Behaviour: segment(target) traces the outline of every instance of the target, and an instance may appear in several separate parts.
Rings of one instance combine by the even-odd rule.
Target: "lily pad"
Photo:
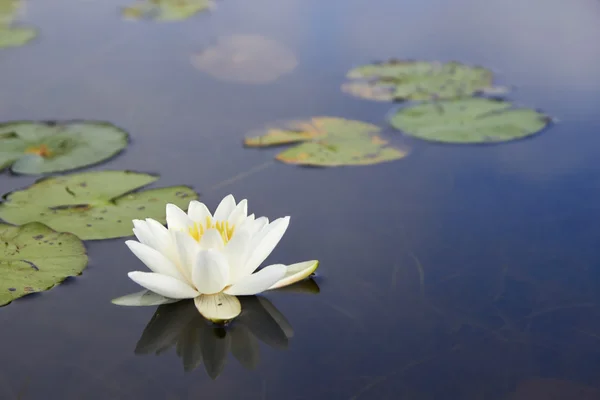
[[[492,143],[509,141],[530,136],[540,131],[550,123],[551,118],[533,109],[521,108],[514,108],[510,102],[482,98],[470,98],[435,102],[428,102],[400,109],[390,117],[390,122],[394,127],[409,135],[417,137],[424,140],[449,143]]]
[[[18,298],[33,293],[45,291],[55,286],[68,277],[79,275],[87,265],[88,258],[82,241],[74,235],[69,233],[59,233],[40,223],[29,223],[19,227],[0,223],[0,242],[2,246],[0,252],[0,305],[5,305]]]
[[[165,223],[165,207],[168,202],[185,209],[190,201],[197,198],[197,194],[187,186],[176,186],[138,191],[134,191],[158,180],[156,176],[126,171],[100,171],[41,179],[26,189],[9,193],[0,205],[0,217],[6,221],[18,225],[34,221],[42,222],[56,230],[73,233],[85,240],[91,240],[123,237],[132,235],[131,220],[136,219],[152,218]]]
[[[493,75],[491,71],[483,67],[471,66],[456,62],[441,63],[437,62],[391,60],[386,62],[369,64],[352,69],[346,76],[352,81],[341,86],[343,91],[355,96],[363,98],[382,101],[389,100],[419,100],[452,99],[471,96],[475,94],[493,90],[492,83]]]
[[[400,159],[407,155],[407,151],[392,146],[380,136],[380,128],[374,125],[358,121],[329,117],[319,117],[306,121],[296,121],[287,123],[282,127],[269,128],[261,135],[246,138],[244,144],[249,147],[268,147],[294,143],[298,144],[276,155],[276,159],[285,163],[311,166],[328,167],[351,165],[370,165]]]
[[[175,21],[188,19],[200,12],[208,10],[213,6],[212,0],[144,0],[137,2],[131,6],[122,9],[122,13],[125,18],[137,20],[138,19],[151,19],[161,21]]]
[[[98,163],[117,154],[128,145],[128,133],[111,124],[100,122],[32,122],[22,121],[0,124],[0,170],[10,166],[13,172],[21,174],[40,174],[70,170]]]
[[[35,29],[24,27],[20,27],[0,26],[0,48],[15,47],[21,46],[29,42],[34,39],[37,35],[37,31]]]
[[[21,5],[21,0],[0,0],[0,48],[17,47],[27,43],[37,36],[37,31],[31,28],[16,26],[14,23],[18,16]]]
[[[215,46],[210,47],[192,58],[192,63],[196,68],[209,74],[219,80],[251,84],[262,84],[272,82],[295,69],[297,65],[297,60],[293,52],[275,40],[258,35],[233,35],[219,38]]]

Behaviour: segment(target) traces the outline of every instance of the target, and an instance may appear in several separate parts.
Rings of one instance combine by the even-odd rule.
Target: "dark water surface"
[[[179,338],[178,344],[156,356],[133,353],[156,308],[128,308],[111,305],[110,299],[139,289],[125,274],[143,267],[119,239],[88,243],[91,264],[82,275],[48,292],[19,300],[0,310],[1,337],[0,399],[461,399],[531,400],[600,398],[600,163],[597,155],[600,144],[600,2],[593,0],[342,0],[221,0],[216,10],[177,24],[123,23],[117,10],[126,0],[30,0],[26,20],[40,28],[40,39],[26,47],[0,51],[0,119],[97,119],[110,121],[130,131],[133,143],[123,155],[96,169],[129,169],[162,174],[157,185],[192,184],[212,210],[226,193],[249,199],[251,211],[271,218],[292,215],[290,228],[269,260],[290,263],[315,258],[321,260],[318,294],[270,293],[266,296],[294,328],[289,340],[260,319],[261,303],[256,300],[258,320],[241,321],[236,334],[207,330],[184,303],[168,309],[146,334],[141,347],[155,351]],[[538,107],[561,121],[534,139],[493,146],[443,146],[411,141],[412,155],[399,162],[359,168],[305,169],[270,162],[274,152],[242,149],[240,142],[245,133],[273,121],[324,115],[346,117],[384,125],[389,104],[364,101],[340,93],[346,70],[358,64],[391,57],[453,60],[486,65],[499,72],[499,83],[515,85],[511,98],[524,105]],[[257,34],[276,39],[296,53],[299,64],[295,71],[268,85],[247,85],[219,81],[193,68],[189,57],[225,34]],[[205,370],[219,371],[220,352],[228,347],[255,371],[246,370],[230,353],[219,377],[213,381]],[[31,184],[35,178],[0,175],[1,192]],[[263,339],[257,355],[249,331]],[[209,362],[198,365],[202,351]]]

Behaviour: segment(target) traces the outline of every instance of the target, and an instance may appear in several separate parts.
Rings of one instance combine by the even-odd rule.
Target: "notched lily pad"
[[[185,209],[190,201],[197,198],[197,194],[190,188],[185,186],[177,186],[139,191],[139,189],[158,180],[156,176],[126,171],[100,171],[55,177],[40,180],[28,188],[10,193],[5,196],[4,202],[0,204],[0,217],[6,221],[18,225],[34,221],[42,222],[56,230],[73,233],[85,240],[107,239],[132,235],[132,220],[150,218],[165,222],[165,207],[168,202]]]
[[[200,12],[208,10],[212,8],[214,4],[212,0],[141,0],[130,6],[122,9],[122,14],[125,18],[134,20],[143,19],[151,19],[159,21],[175,21],[188,19]]]
[[[21,0],[0,0],[0,48],[19,47],[29,42],[37,36],[37,31],[32,28],[15,25],[15,20],[17,19],[21,5]]]
[[[407,155],[407,150],[393,147],[380,136],[380,128],[374,125],[358,121],[329,117],[318,117],[307,121],[295,121],[283,124],[283,127],[268,128],[263,134],[246,138],[244,144],[249,147],[269,147],[295,143],[296,145],[278,154],[275,158],[284,163],[323,167],[329,167],[349,165],[371,165],[400,159]]]
[[[86,121],[56,122],[35,122],[21,121],[0,124],[0,170],[10,166],[12,171],[19,174],[39,174],[71,170],[98,163],[117,154],[128,145],[128,133],[109,123]]]
[[[87,265],[88,258],[83,243],[73,234],[56,232],[43,224],[34,222],[18,227],[0,223],[0,305],[5,305],[18,298],[33,293],[45,291],[55,286],[68,277],[79,275]]]
[[[198,69],[209,74],[219,80],[249,84],[265,84],[276,80],[282,76],[291,72],[297,65],[297,60],[293,52],[275,40],[258,35],[232,35],[219,38],[215,45],[192,57],[192,63]]]
[[[390,60],[386,62],[369,64],[352,69],[347,75],[349,82],[342,85],[342,90],[351,95],[371,100],[388,101],[451,99],[471,96],[475,94],[497,90],[492,85],[493,74],[490,70],[477,66],[471,66],[457,62],[443,63],[439,62]]]
[[[483,98],[469,98],[436,102],[428,102],[408,107],[402,108],[392,115],[390,119],[391,124],[396,128],[407,134],[424,140],[449,143],[494,143],[520,139],[536,134],[551,122],[551,118],[533,109],[521,108],[514,108],[510,102]]]

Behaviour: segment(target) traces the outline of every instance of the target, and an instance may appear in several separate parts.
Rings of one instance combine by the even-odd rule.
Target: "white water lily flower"
[[[289,225],[289,217],[280,218],[270,223],[266,217],[255,218],[254,214],[247,216],[247,203],[245,199],[236,204],[234,197],[230,194],[221,201],[213,216],[203,203],[196,201],[190,202],[187,214],[175,205],[169,203],[166,208],[167,228],[153,219],[133,220],[134,232],[139,242],[132,240],[125,242],[130,249],[152,272],[132,271],[128,275],[132,280],[157,295],[152,298],[151,304],[193,298],[197,308],[204,317],[215,322],[231,320],[241,313],[241,304],[235,296],[254,295],[270,289],[274,289],[289,285],[308,277],[318,267],[318,261],[314,260],[291,265],[273,264],[256,271],[279,242]],[[148,295],[135,294],[112,301],[117,304],[128,305],[142,305]]]

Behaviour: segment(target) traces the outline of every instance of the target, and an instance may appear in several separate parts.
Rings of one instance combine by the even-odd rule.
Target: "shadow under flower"
[[[244,368],[251,370],[256,368],[260,360],[259,340],[275,349],[287,349],[289,340],[293,337],[294,331],[287,319],[267,298],[260,296],[239,297],[242,307],[242,314],[228,325],[220,325],[212,323],[200,315],[192,300],[160,305],[145,328],[135,348],[135,354],[161,354],[174,347],[183,364],[185,372],[192,371],[202,364],[210,377],[214,380],[220,375],[226,364],[229,351]],[[315,280],[309,279],[279,290],[314,294],[319,293],[319,288]]]

